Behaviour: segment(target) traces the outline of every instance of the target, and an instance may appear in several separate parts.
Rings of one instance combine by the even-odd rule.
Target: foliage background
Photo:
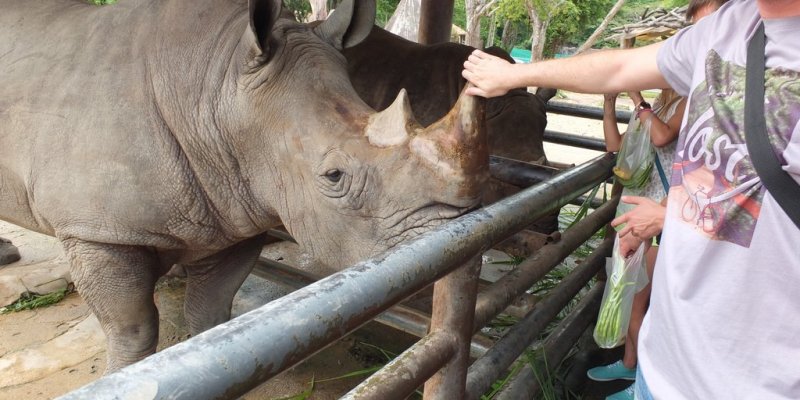
[[[533,4],[557,4],[557,10],[548,28],[545,49],[545,57],[552,57],[566,48],[580,46],[600,23],[614,4],[616,0],[498,0],[495,12],[496,45],[500,44],[505,21],[509,20],[515,32],[515,37],[505,49],[509,51],[511,47],[531,49],[531,26],[526,7],[526,2]],[[609,29],[637,21],[648,10],[661,7],[669,9],[686,5],[689,0],[627,0],[621,11],[610,24]],[[383,27],[388,21],[401,0],[377,0],[377,9],[376,24]],[[298,19],[302,19],[312,11],[307,0],[284,0],[286,6],[294,12]],[[466,24],[465,0],[454,0],[454,8],[453,23],[463,28]],[[482,21],[482,29],[481,36],[485,41],[490,31],[490,17],[485,17]],[[617,47],[617,42],[599,42],[595,47]],[[328,9],[334,9],[341,0],[328,0]]]

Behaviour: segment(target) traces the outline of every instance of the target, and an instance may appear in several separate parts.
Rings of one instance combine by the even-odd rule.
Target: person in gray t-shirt
[[[463,76],[474,85],[467,93],[482,96],[496,96],[516,86],[546,86],[593,94],[670,87],[689,99],[677,146],[663,228],[663,242],[653,276],[652,302],[640,333],[638,396],[671,399],[723,398],[800,399],[800,347],[797,342],[800,332],[800,262],[797,256],[800,231],[761,183],[743,141],[743,102],[746,44],[762,22],[766,30],[765,116],[768,134],[784,170],[800,185],[800,1],[778,0],[738,0],[729,2],[715,14],[662,43],[629,50],[610,50],[577,57],[513,66],[476,51],[465,64]],[[646,240],[662,229],[657,222],[650,224],[636,215],[638,208],[627,219],[626,233]]]

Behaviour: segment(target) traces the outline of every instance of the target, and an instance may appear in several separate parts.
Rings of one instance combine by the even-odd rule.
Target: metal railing
[[[603,109],[599,107],[586,106],[556,101],[550,101],[547,105],[547,111],[553,113],[591,119],[599,120],[603,120]],[[617,120],[623,122],[629,121],[632,115],[631,111],[623,111],[617,110],[616,113]]]
[[[482,252],[607,179],[614,161],[613,155],[605,154],[589,162],[566,171],[510,197],[449,222],[376,258],[361,263],[323,279],[98,380],[61,398],[66,399],[110,399],[117,398],[180,399],[235,398],[306,358],[366,323],[407,297],[434,282],[434,304],[429,333],[416,344],[345,396],[350,399],[381,399],[404,398],[424,383],[426,399],[476,399],[506,369],[600,268],[601,262],[611,251],[607,241],[598,248],[499,342],[469,366],[470,339],[475,332],[612,219],[618,198],[605,204],[562,234],[559,241],[549,244],[480,294],[477,290],[478,258]],[[557,357],[566,342],[563,335],[553,339],[548,357]],[[566,333],[580,328],[568,327]]]
[[[544,139],[549,142],[559,144],[605,152],[606,148],[604,140],[571,133],[566,133],[549,130],[545,130],[544,135]],[[603,108],[572,104],[564,102],[550,101],[547,105],[547,109],[548,113],[552,113],[591,119],[598,120],[603,120]],[[632,114],[630,111],[616,111],[617,122],[626,123],[630,120]]]

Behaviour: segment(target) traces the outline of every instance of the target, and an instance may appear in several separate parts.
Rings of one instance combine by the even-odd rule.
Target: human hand
[[[618,237],[618,241],[619,249],[621,255],[626,258],[632,256],[636,252],[643,242],[643,240],[637,238],[633,235],[627,234],[628,235]]]
[[[648,198],[633,196],[622,196],[621,201],[628,204],[633,204],[637,206],[634,209],[616,218],[611,222],[612,226],[617,226],[625,223],[625,227],[618,233],[621,238],[629,234],[638,239],[644,241],[649,240],[660,233],[662,229],[667,208],[659,204]]]
[[[508,92],[513,86],[509,79],[514,73],[512,64],[505,60],[491,55],[479,50],[475,50],[464,63],[464,69],[462,72],[462,76],[475,86],[467,88],[466,94],[487,97],[493,97],[500,96]]]
[[[639,91],[633,91],[631,92],[627,92],[627,95],[630,97],[634,104],[634,107],[639,105],[639,104],[645,100]]]

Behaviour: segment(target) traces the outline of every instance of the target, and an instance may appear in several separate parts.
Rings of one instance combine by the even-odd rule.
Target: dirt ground
[[[24,400],[52,399],[84,385],[103,375],[106,363],[105,338],[98,322],[77,293],[70,293],[61,301],[51,306],[0,315],[0,400]],[[251,400],[276,399],[294,396],[308,390],[314,380],[313,399],[334,399],[340,397],[361,381],[361,377],[326,380],[369,368],[386,361],[379,348],[396,354],[412,343],[413,338],[372,323],[324,350],[302,364],[285,372],[242,398]],[[22,257],[21,262],[0,269],[0,278],[67,265],[54,238],[27,231],[0,221],[0,236],[8,237],[18,246]],[[182,314],[183,282],[181,278],[165,278],[160,281],[155,298],[161,315],[159,351],[189,337]],[[234,316],[244,313],[288,292],[283,288],[251,275],[237,295],[233,309]],[[298,265],[303,262],[299,247],[290,243],[282,243],[265,249],[265,254]]]
[[[27,400],[50,399],[73,390],[102,376],[105,366],[105,339],[99,325],[77,293],[72,293],[59,303],[44,308],[0,315],[0,400]],[[316,381],[311,399],[331,399],[340,397],[358,382],[360,378],[339,379],[323,382],[319,381],[367,368],[381,362],[382,355],[373,345],[398,353],[413,339],[374,324],[350,336],[248,394],[245,399],[278,399],[297,395],[309,389],[311,382]],[[54,239],[0,222],[0,236],[12,240],[20,249],[23,260],[0,269],[0,286],[12,285],[17,276],[24,276],[39,271],[47,271],[67,281],[66,262],[60,248]],[[167,347],[188,337],[182,318],[180,298],[183,287],[178,279],[162,282],[156,297],[162,317],[159,348]],[[253,276],[246,282],[237,298],[233,314],[243,313],[287,292],[282,288]],[[602,122],[550,114],[548,129],[602,138]],[[599,152],[545,143],[545,150],[552,161],[570,164],[579,164],[597,156]],[[602,105],[602,96],[572,95],[557,100],[597,106]],[[302,263],[296,249],[278,249],[275,256]],[[47,285],[62,285],[54,277]]]

